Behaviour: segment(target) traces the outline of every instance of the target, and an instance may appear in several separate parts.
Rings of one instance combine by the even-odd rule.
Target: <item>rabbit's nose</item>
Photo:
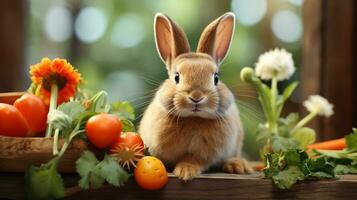
[[[189,97],[189,98],[192,102],[197,103],[201,102],[204,98],[205,97],[201,97],[197,99],[196,99],[192,97]]]

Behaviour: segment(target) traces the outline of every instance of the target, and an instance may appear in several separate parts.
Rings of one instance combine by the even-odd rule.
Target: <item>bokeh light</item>
[[[145,34],[145,29],[144,31],[143,25],[138,16],[134,14],[127,14],[119,17],[115,23],[111,37],[111,42],[116,46],[120,48],[127,48],[135,46],[141,42]]]
[[[247,26],[251,26],[256,24],[263,18],[266,13],[267,9],[267,4],[266,0],[232,0],[231,6],[232,10],[236,15],[238,22],[242,24]]]
[[[296,14],[291,11],[287,10],[282,10],[284,11],[279,11],[273,16],[271,26],[273,32],[277,38],[284,42],[295,42],[299,40],[301,38],[302,34],[302,24],[301,20]]]
[[[84,8],[79,12],[78,16],[75,21],[75,32],[78,38],[84,43],[92,43],[96,41],[102,37],[105,32],[107,25],[108,22],[106,17],[102,10],[99,9],[94,7],[86,7],[88,8]]]
[[[69,39],[72,34],[72,17],[70,12],[69,9],[63,6],[54,6],[47,12],[44,20],[43,27],[46,37],[51,40],[57,42],[62,42],[68,39]]]
[[[292,4],[298,6],[302,6],[302,5],[304,1],[305,0],[287,0]]]
[[[111,73],[105,78],[103,86],[104,90],[105,90],[110,94],[108,98],[109,102],[122,101],[130,101],[134,102],[135,99],[142,96],[145,92],[145,84],[142,80],[142,78],[132,71],[126,70],[121,70],[119,71],[115,71]]]

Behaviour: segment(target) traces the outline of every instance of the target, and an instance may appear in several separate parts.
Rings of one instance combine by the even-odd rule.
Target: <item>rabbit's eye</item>
[[[214,76],[214,84],[217,85],[219,80],[219,76],[218,73],[215,73]]]
[[[178,84],[180,79],[179,73],[176,72],[175,75],[175,80],[176,84]]]

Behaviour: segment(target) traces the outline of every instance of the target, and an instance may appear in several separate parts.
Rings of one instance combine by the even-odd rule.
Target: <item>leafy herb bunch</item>
[[[117,102],[110,105],[107,101],[107,92],[101,91],[89,98],[87,93],[78,92],[75,98],[71,101],[62,104],[48,113],[48,124],[54,129],[53,140],[53,158],[47,162],[38,167],[32,166],[25,172],[25,176],[27,195],[28,199],[55,199],[65,197],[65,187],[61,176],[57,170],[59,162],[70,145],[75,138],[80,138],[86,141],[85,130],[85,124],[90,117],[100,113],[109,113],[117,115],[121,120],[124,132],[135,131],[135,127],[131,121],[135,119],[134,110],[130,104],[126,102]],[[106,154],[101,162],[96,158],[95,154],[89,151],[85,151],[83,155],[76,161],[76,168],[81,178],[79,182],[79,187],[83,189],[98,188],[105,182],[118,187],[128,180],[129,175],[117,162],[114,158]]]

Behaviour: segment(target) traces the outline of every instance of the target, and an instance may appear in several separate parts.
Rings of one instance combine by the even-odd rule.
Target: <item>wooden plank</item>
[[[244,175],[221,174],[206,174],[202,175],[190,182],[182,182],[173,176],[170,176],[169,181],[164,189],[157,191],[148,191],[140,189],[132,178],[123,188],[116,188],[106,185],[100,189],[88,191],[82,191],[64,199],[99,199],[103,200],[108,199],[181,199],[272,199],[353,199],[357,196],[357,176],[351,175],[345,175],[337,180],[332,180],[314,181],[299,183],[289,190],[280,190],[273,186],[269,179],[262,179],[262,174]],[[25,198],[24,193],[25,188],[22,173],[0,173],[0,199],[6,198],[11,199],[21,199]],[[64,178],[67,187],[76,185],[78,178],[74,175],[65,173]]]
[[[0,92],[17,91],[21,88],[21,81],[24,77],[23,78],[24,52],[24,40],[25,28],[24,21],[26,12],[25,11],[25,1],[23,0],[11,1],[13,0],[6,0],[1,2],[0,11],[0,25],[1,29],[0,34],[0,53],[1,57],[0,76]]]

